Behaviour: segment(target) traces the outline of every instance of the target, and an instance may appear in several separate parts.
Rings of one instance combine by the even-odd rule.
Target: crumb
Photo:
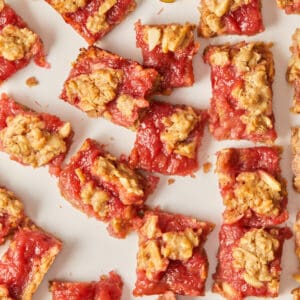
[[[39,82],[36,77],[33,76],[28,78],[27,77],[26,84],[28,87],[33,87],[38,85],[39,83]]]
[[[157,13],[157,15],[159,15],[163,12],[164,8],[161,8]]]
[[[64,207],[60,204],[59,207],[60,208]]]
[[[190,177],[194,179],[196,178],[196,175],[195,174],[191,174]]]
[[[114,137],[110,137],[110,139],[109,137],[110,141],[114,141]]]
[[[174,183],[175,181],[175,179],[173,178],[169,178],[168,181],[168,185],[170,185]]]
[[[207,162],[203,164],[203,172],[206,173],[210,172],[212,165],[210,162]]]

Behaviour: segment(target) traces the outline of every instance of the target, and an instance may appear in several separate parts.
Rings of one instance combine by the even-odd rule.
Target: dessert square
[[[144,169],[151,172],[157,172],[169,175],[190,175],[197,171],[199,167],[197,156],[200,142],[203,135],[205,123],[207,119],[207,115],[205,111],[195,109],[189,106],[181,105],[174,105],[166,103],[153,101],[147,113],[143,119],[138,129],[135,144],[130,156],[130,162],[133,166]]]
[[[162,294],[169,291],[182,295],[196,296],[205,295],[205,282],[207,277],[208,267],[208,263],[205,251],[203,245],[208,235],[214,228],[213,224],[178,214],[173,214],[157,210],[146,212],[143,222],[138,230],[139,240],[139,248],[137,256],[137,278],[133,295],[138,296],[158,294]]]
[[[201,0],[200,7],[200,23],[198,29],[199,36],[206,38],[227,34],[246,35],[254,35],[264,31],[261,9],[261,0],[225,0],[219,1],[205,0]]]
[[[100,277],[99,281],[85,282],[50,281],[50,291],[52,294],[52,300],[91,300],[99,299],[100,300],[117,300],[121,299],[123,283],[121,277],[115,272],[111,271],[108,276],[104,275]]]
[[[166,93],[170,93],[173,88],[193,86],[194,78],[192,60],[194,55],[198,52],[199,47],[199,43],[195,42],[194,35],[195,26],[188,23],[184,25],[174,23],[162,25],[142,25],[141,21],[139,21],[135,24],[136,36],[136,43],[137,47],[141,48],[143,57],[143,63],[146,67],[155,68],[161,74],[162,78],[160,85],[160,92]]]
[[[0,296],[11,297],[2,299],[30,299],[38,287],[54,260],[56,256],[60,251],[62,246],[61,242],[56,238],[48,233],[45,232],[32,224],[27,224],[19,229],[15,234],[8,249],[4,254],[0,261]]]
[[[229,300],[236,300],[251,296],[260,297],[278,297],[281,268],[281,257],[284,240],[291,238],[292,234],[289,228],[277,228],[275,227],[266,229],[260,228],[250,228],[237,225],[233,225],[223,224],[219,234],[220,246],[218,254],[218,263],[217,270],[213,277],[215,281],[213,287],[213,292],[221,294],[225,298]]]
[[[69,24],[91,45],[95,42],[103,37],[122,21],[129,13],[135,10],[136,6],[135,0],[62,0],[44,0],[47,2],[62,16],[65,22]]]
[[[300,14],[300,1],[298,0],[276,0],[277,2],[278,7],[282,9],[288,14]]]
[[[296,29],[296,30],[292,37],[292,46],[290,47],[291,57],[289,61],[288,67],[286,75],[287,81],[293,86],[294,90],[293,103],[291,108],[291,112],[298,113],[300,113],[300,29]],[[299,3],[299,11],[300,9],[300,1]]]
[[[63,90],[60,96],[63,100],[71,104],[85,112],[92,117],[97,117],[102,116],[117,124],[133,129],[137,126],[141,117],[149,105],[149,98],[156,89],[160,78],[156,70],[149,68],[145,68],[136,62],[125,58],[93,46],[86,49],[81,49],[80,53],[70,72],[69,76],[64,84]]]
[[[204,61],[210,65],[211,69],[212,95],[210,111],[210,131],[217,140],[232,139],[234,140],[245,139],[257,142],[272,144],[277,136],[274,126],[274,117],[272,109],[272,85],[274,77],[274,67],[273,56],[270,50],[271,44],[266,44],[262,42],[241,42],[236,44],[214,45],[208,46],[204,51]]]
[[[139,220],[144,208],[144,203],[148,195],[152,192],[155,187],[157,182],[157,178],[150,176],[145,176],[136,170],[130,167],[125,160],[119,160],[104,149],[104,145],[98,144],[95,140],[87,139],[81,147],[79,151],[73,156],[68,164],[62,171],[59,178],[59,187],[62,195],[67,200],[76,208],[88,215],[105,222],[109,223],[108,229],[111,235],[120,238],[124,237],[134,228],[135,224]]]
[[[0,101],[0,150],[9,154],[10,158],[24,165],[29,165],[35,168],[48,165],[51,174],[58,176],[63,161],[71,143],[73,132],[69,122],[64,122],[57,117],[46,113],[41,113],[35,112],[24,106],[16,102],[6,94],[2,94]]]
[[[36,64],[41,67],[50,67],[50,65],[46,62],[43,44],[39,36],[31,30],[19,15],[3,0],[0,0],[0,17],[1,21],[0,28],[0,84],[19,70],[27,66],[32,58]]]
[[[14,193],[0,186],[0,244],[4,243],[11,234],[18,229],[19,225],[24,221],[25,217],[24,208],[22,203],[17,197]]]
[[[280,162],[281,149],[276,147],[257,147],[253,148],[230,148],[219,151],[217,155],[216,172],[219,178],[219,185],[223,199],[223,202],[226,208],[223,214],[225,224],[232,224],[238,222],[244,226],[259,227],[275,226],[284,222],[288,219],[286,181],[281,177]]]

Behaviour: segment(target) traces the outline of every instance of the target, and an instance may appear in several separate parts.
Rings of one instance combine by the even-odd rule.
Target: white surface
[[[134,286],[137,244],[137,237],[133,233],[126,240],[118,240],[108,236],[104,224],[93,219],[89,219],[82,213],[74,209],[61,197],[56,185],[56,179],[49,176],[46,169],[33,169],[9,160],[6,154],[0,153],[0,184],[14,191],[25,204],[26,213],[39,225],[58,236],[64,242],[63,249],[33,298],[37,300],[51,299],[48,289],[48,280],[55,279],[78,280],[96,280],[100,275],[114,269],[122,276],[124,283],[123,300],[133,299],[131,292]],[[84,40],[43,0],[6,0],[43,39],[51,66],[50,70],[37,67],[33,64],[19,72],[1,86],[0,91],[9,93],[18,101],[36,110],[51,113],[72,122],[75,133],[74,142],[71,148],[70,155],[75,153],[87,136],[109,145],[108,149],[114,154],[129,153],[133,145],[135,135],[131,132],[102,119],[89,119],[84,113],[58,99],[64,81],[69,71],[71,62],[76,58],[79,48],[87,46]],[[274,110],[279,138],[276,143],[284,147],[282,163],[283,175],[288,181],[290,218],[288,224],[292,225],[296,210],[300,208],[300,196],[291,189],[290,150],[290,125],[300,125],[300,117],[292,116],[289,112],[292,96],[292,88],[288,86],[285,80],[285,71],[289,55],[290,38],[299,22],[299,16],[287,16],[276,7],[275,0],[263,0],[263,14],[266,31],[254,37],[244,37],[247,41],[254,40],[263,40],[267,42],[274,42],[273,50],[276,68],[274,88]],[[173,185],[167,185],[167,177],[162,176],[156,193],[147,201],[151,205],[160,205],[162,209],[185,214],[214,222],[217,226],[213,233],[209,236],[206,248],[209,258],[210,266],[205,299],[222,299],[210,291],[212,283],[211,276],[215,270],[218,235],[223,207],[217,184],[217,179],[212,169],[209,174],[204,174],[201,169],[194,178],[177,178]],[[137,10],[99,44],[103,48],[113,51],[123,56],[141,61],[140,50],[135,48],[135,36],[133,24],[139,18],[145,23],[189,22],[198,23],[199,14],[197,8],[199,0],[178,0],[173,4],[165,4],[157,0],[139,0]],[[211,88],[209,79],[210,73],[208,66],[203,63],[201,55],[208,42],[200,38],[201,48],[194,60],[196,82],[193,87],[179,89],[163,99],[172,103],[188,103],[200,108],[208,108]],[[280,299],[291,299],[290,290],[298,285],[290,276],[297,270],[298,264],[293,251],[293,239],[284,245],[283,269],[280,292]],[[226,146],[254,146],[249,142],[215,142],[206,130],[204,141],[198,156],[202,162],[215,162],[215,152]],[[211,39],[210,43],[231,42],[241,41],[243,37],[227,36],[221,38]],[[36,76],[40,82],[39,86],[28,88],[24,82],[29,76]],[[143,299],[156,299],[156,297],[143,297]]]

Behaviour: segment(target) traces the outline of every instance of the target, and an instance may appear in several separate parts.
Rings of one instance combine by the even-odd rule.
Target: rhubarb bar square
[[[257,147],[253,148],[230,148],[219,151],[217,155],[216,172],[219,178],[219,185],[225,206],[225,210],[223,214],[225,224],[241,223],[243,226],[256,227],[262,227],[273,226],[283,223],[288,219],[286,181],[281,177],[280,162],[280,157],[281,149],[276,147]]]
[[[46,113],[40,113],[33,111],[26,107],[16,102],[6,94],[2,94],[0,101],[0,150],[9,154],[10,158],[24,165],[29,165],[35,168],[47,165],[49,166],[50,173],[57,176],[60,171],[61,165],[70,146],[73,134],[71,126],[69,122],[64,122],[57,117]]]
[[[138,230],[139,240],[139,247],[137,257],[137,278],[133,292],[133,296],[141,296],[157,294],[162,294],[169,291],[182,295],[195,296],[201,296],[205,295],[205,282],[207,277],[208,267],[208,263],[205,251],[203,245],[208,235],[214,228],[213,224],[178,214],[173,214],[157,210],[153,211],[148,211],[145,215],[143,222]]]
[[[300,113],[300,29],[296,29],[296,30],[292,37],[292,44],[290,48],[291,56],[290,58],[286,75],[287,81],[293,86],[294,90],[293,103],[291,108],[291,112],[298,113]],[[299,9],[300,11],[300,7],[299,5]],[[300,1],[299,4],[300,6]]]
[[[149,105],[149,98],[157,88],[160,77],[156,70],[149,68],[145,68],[136,62],[128,59],[123,58],[117,55],[93,46],[86,49],[82,49],[70,72],[69,76],[64,84],[63,90],[60,96],[63,100],[75,106],[92,117],[97,117],[102,116],[117,124],[133,129],[137,126],[141,117]]]
[[[130,156],[130,162],[133,166],[144,169],[151,172],[157,172],[169,175],[192,175],[199,167],[197,158],[200,141],[203,135],[205,123],[207,119],[207,115],[205,111],[195,109],[189,106],[181,105],[174,105],[166,103],[153,101],[147,113],[141,123],[138,129],[135,144]]]
[[[0,186],[0,244],[4,243],[8,237],[16,231],[21,223],[24,221],[25,217],[24,208],[22,203],[14,193]]]
[[[50,234],[45,232],[34,225],[30,224],[20,228],[15,234],[8,249],[4,254],[0,261],[0,296],[6,296],[0,299],[30,299],[40,284],[43,278],[52,264],[56,256],[60,251],[62,246],[61,242],[56,238]]]
[[[225,0],[219,1],[205,0],[201,0],[200,7],[200,23],[198,29],[199,36],[206,38],[210,38],[215,36],[227,34],[244,35],[254,35],[264,31],[264,28],[261,10],[261,0]]]
[[[139,21],[135,24],[136,36],[136,43],[137,47],[141,48],[143,57],[143,63],[146,67],[155,68],[161,74],[162,78],[160,85],[160,92],[169,94],[173,88],[193,86],[194,81],[194,77],[192,61],[193,57],[198,51],[199,45],[194,38],[194,32],[195,26],[188,23],[184,25],[174,23],[161,25],[142,25],[141,21]]]
[[[278,7],[282,9],[288,14],[300,14],[300,0],[276,0],[277,2]]]
[[[85,282],[54,281],[50,281],[50,291],[52,294],[52,300],[99,300],[119,300],[121,299],[123,283],[121,277],[115,272],[111,271],[108,276],[104,275],[100,277],[99,281]]]
[[[243,299],[250,296],[261,297],[277,297],[279,290],[281,267],[281,257],[284,240],[291,238],[292,234],[289,228],[278,228],[274,227],[266,229],[260,228],[250,228],[237,225],[230,225],[226,224],[221,227],[219,235],[220,245],[217,257],[218,261],[217,271],[213,276],[214,279],[213,292],[220,294],[226,299],[231,300]]]
[[[270,50],[271,44],[266,44],[262,42],[241,42],[236,44],[214,45],[208,46],[204,51],[204,61],[210,65],[211,69],[212,95],[210,111],[210,131],[217,140],[231,139],[235,140],[244,139],[263,143],[272,144],[277,136],[274,125],[275,124],[272,106],[272,97],[273,99],[272,85],[274,77],[274,67],[273,56]]]
[[[150,176],[144,176],[138,171],[130,167],[125,160],[118,159],[106,151],[102,145],[91,139],[87,139],[81,147],[79,151],[73,156],[68,164],[62,171],[59,178],[59,186],[61,193],[73,206],[86,214],[101,221],[109,223],[108,229],[111,235],[121,238],[125,237],[129,231],[133,229],[144,209],[144,203],[147,197],[153,190],[157,182],[157,178]]]
[[[49,67],[50,65],[46,62],[43,44],[39,36],[31,30],[19,15],[7,4],[2,0],[0,0],[0,17],[1,21],[0,26],[0,84],[19,70],[27,66],[32,58],[36,64],[41,67]]]
[[[69,24],[91,45],[95,42],[103,37],[122,21],[129,13],[135,10],[136,4],[135,0],[58,0],[44,0],[47,2],[62,16],[65,22]]]

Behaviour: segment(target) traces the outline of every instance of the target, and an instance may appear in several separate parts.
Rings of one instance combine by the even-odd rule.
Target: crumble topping
[[[106,14],[117,2],[117,0],[104,0],[104,1],[100,6],[98,10],[93,16],[89,16],[87,20],[86,26],[89,31],[93,34],[95,34],[103,30],[107,29],[109,25],[106,21]]]
[[[117,107],[118,109],[122,114],[123,115],[128,118],[131,118],[135,107],[136,105],[136,99],[128,95],[121,95],[117,100]]]
[[[60,13],[62,14],[69,13],[73,13],[77,11],[79,9],[83,7],[87,4],[87,0],[52,0],[51,3],[56,10]]]
[[[249,208],[259,214],[270,216],[277,216],[280,211],[280,203],[282,199],[282,192],[283,194],[281,183],[277,181],[274,177],[262,170],[254,172],[241,172],[236,178],[236,185],[234,189],[234,195],[230,195],[223,201],[228,210],[226,214],[226,221],[230,223],[234,222],[248,210]]]
[[[259,288],[263,286],[266,281],[270,289],[277,290],[279,286],[278,274],[270,271],[269,265],[275,258],[275,251],[277,251],[280,245],[277,239],[263,229],[255,229],[246,233],[240,240],[238,246],[233,249],[233,266],[238,270],[243,270],[243,279],[250,285],[254,287]]]
[[[191,41],[193,41],[194,37],[193,30],[194,26],[190,24],[182,25],[173,24],[171,25],[167,25],[163,27],[149,26],[145,26],[144,32],[145,32],[144,40],[149,45],[149,51],[152,51],[156,46],[161,44],[162,50],[163,53],[174,52],[179,49],[183,49],[189,45]]]
[[[10,223],[14,223],[16,221],[21,217],[22,217],[23,208],[23,204],[19,201],[13,193],[5,189],[1,188],[0,189],[0,212],[2,213],[6,213],[9,215]],[[0,224],[0,228],[1,230],[1,226]]]
[[[77,98],[79,99],[78,106],[84,111],[93,114],[102,113],[105,108],[106,104],[115,99],[118,85],[122,81],[123,73],[121,70],[117,70],[108,68],[104,69],[98,70],[90,74],[82,74],[76,77],[70,79],[66,84],[66,92],[67,96],[71,101],[75,102]]]
[[[114,183],[123,187],[126,191],[126,193],[133,194],[137,196],[143,196],[144,192],[141,184],[140,184],[138,175],[132,170],[122,163],[117,162],[115,157],[110,156],[105,157],[98,157],[95,161],[92,167],[92,172],[106,181]],[[128,204],[128,200],[126,199],[126,195],[121,194],[120,199],[124,204]]]
[[[299,164],[300,158],[300,128],[292,128],[292,133],[291,142],[293,158],[292,163],[292,168],[294,176],[293,181],[294,187],[299,193],[300,189],[300,162]]]
[[[199,117],[192,108],[189,107],[185,109],[178,109],[169,117],[164,117],[161,122],[166,126],[164,131],[161,133],[160,138],[162,142],[166,144],[167,151],[176,153],[180,155],[185,156],[189,158],[193,158],[195,154],[196,146],[195,142],[186,141],[193,130],[198,123]]]
[[[10,24],[5,26],[2,30],[0,34],[0,56],[10,61],[18,60],[23,59],[30,50],[38,38],[36,34],[27,28],[20,28]]]
[[[36,167],[44,165],[50,162],[54,158],[60,154],[66,152],[67,148],[64,139],[70,135],[71,131],[71,127],[70,123],[66,123],[61,127],[57,133],[51,133],[45,130],[45,123],[39,118],[35,116],[19,114],[13,117],[8,117],[6,121],[8,126],[0,132],[0,139],[2,143],[4,151],[15,157],[23,163]]]

